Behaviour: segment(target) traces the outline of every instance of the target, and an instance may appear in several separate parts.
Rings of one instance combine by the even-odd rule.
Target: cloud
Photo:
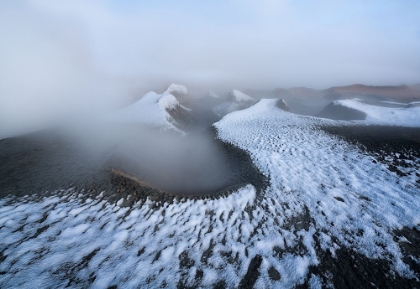
[[[27,2],[7,3],[2,2],[0,9],[0,33],[2,41],[0,48],[0,123],[0,136],[35,130],[46,126],[56,121],[63,121],[69,118],[80,118],[110,109],[118,103],[122,93],[126,91],[121,82],[111,78],[101,71],[95,68],[94,61],[83,26],[71,19],[62,18]]]

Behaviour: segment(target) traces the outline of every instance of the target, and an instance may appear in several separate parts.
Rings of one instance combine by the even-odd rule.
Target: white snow
[[[409,105],[406,103],[404,103],[392,101],[380,101],[380,103],[390,104],[394,105],[403,106]]]
[[[235,264],[226,265],[222,256],[224,252],[231,250],[246,262],[245,249],[249,236],[245,235],[238,239],[238,231],[250,225],[248,213],[244,213],[245,209],[255,201],[256,193],[255,188],[249,185],[226,197],[215,200],[186,201],[170,204],[166,203],[161,209],[151,209],[152,202],[139,203],[129,208],[121,208],[115,204],[110,204],[99,195],[96,199],[84,201],[83,196],[72,190],[57,193],[61,197],[53,197],[36,200],[28,196],[16,202],[13,198],[0,198],[0,249],[3,255],[8,257],[0,264],[0,272],[7,272],[0,280],[0,288],[36,288],[65,287],[69,278],[86,280],[95,275],[93,284],[85,283],[79,284],[75,287],[104,288],[114,285],[125,288],[143,288],[176,287],[181,274],[192,274],[190,285],[194,284],[195,269],[205,270],[201,286],[211,285],[221,279],[226,279],[231,287],[239,285],[240,277],[246,273],[246,268],[239,271]],[[188,257],[197,265],[190,268],[184,268],[179,266],[179,257],[184,251],[188,253]],[[209,249],[211,253],[203,258],[203,252]],[[88,263],[83,261],[88,255],[92,255]],[[248,221],[244,224],[240,221],[243,217]]]
[[[248,107],[250,102],[255,100],[251,97],[243,93],[238,90],[232,90],[229,94],[227,101],[220,104],[216,106],[212,109],[214,113],[220,117],[224,116],[234,111],[240,110]]]
[[[254,101],[254,99],[250,96],[245,94],[238,90],[234,89],[229,94],[229,98],[227,98],[231,101],[237,102],[241,102]]]
[[[240,109],[244,109],[243,104],[232,102],[224,102],[216,106],[212,109],[214,113],[220,117],[224,116],[227,114]]]
[[[184,96],[188,94],[188,91],[186,87],[182,85],[176,84],[171,84],[166,90],[163,94],[172,94],[176,93],[180,95]]]
[[[332,125],[333,121],[295,115],[275,108],[275,100],[262,100],[251,108],[229,114],[215,125],[222,140],[229,142],[249,152],[258,168],[271,179],[271,184],[262,203],[272,207],[273,213],[262,230],[273,234],[274,220],[283,225],[293,215],[297,216],[307,209],[315,222],[308,231],[302,231],[297,233],[307,239],[309,264],[316,264],[317,259],[311,246],[312,234],[317,231],[326,232],[331,236],[335,236],[341,243],[371,258],[387,258],[393,263],[396,271],[403,275],[413,274],[406,264],[402,262],[399,248],[393,239],[392,230],[399,229],[403,226],[419,227],[420,201],[418,197],[418,190],[411,179],[399,177],[394,173],[389,171],[379,162],[373,163],[372,158],[363,154],[356,148],[319,130],[318,125]],[[337,245],[329,237],[322,240],[322,248],[335,251]],[[299,272],[303,272],[304,267],[300,261]],[[358,230],[364,232],[362,236],[355,235]]]
[[[209,97],[214,98],[219,98],[219,96],[215,93],[211,91],[208,91],[210,92],[206,95]]]
[[[369,124],[390,125],[403,126],[416,127],[420,127],[420,107],[414,107],[406,108],[402,107],[394,108],[378,106],[368,104],[364,103],[358,99],[348,99],[346,100],[339,100],[334,102],[334,104],[342,105],[351,108],[364,112],[367,116],[365,122]]]
[[[124,288],[175,288],[181,279],[186,287],[211,287],[223,279],[229,288],[236,288],[246,274],[251,260],[258,254],[263,258],[255,288],[290,288],[307,281],[312,288],[324,287],[320,277],[309,273],[309,267],[320,264],[315,249],[315,233],[319,233],[319,241],[322,249],[333,253],[343,245],[370,258],[383,258],[390,261],[395,271],[404,276],[412,277],[413,273],[401,259],[402,255],[392,233],[393,229],[400,229],[404,226],[420,228],[420,199],[411,179],[400,177],[356,148],[320,130],[318,125],[330,125],[338,122],[312,117],[298,116],[276,108],[276,100],[263,100],[250,108],[231,113],[215,124],[220,138],[247,151],[260,171],[270,179],[269,186],[263,191],[258,191],[250,184],[226,197],[214,200],[178,201],[155,209],[151,200],[137,202],[133,207],[125,208],[105,200],[104,194],[84,200],[86,192],[72,190],[55,192],[51,197],[28,196],[21,198],[8,197],[0,199],[0,251],[5,258],[0,264],[0,288],[36,288],[65,287],[72,280],[79,281],[68,286],[77,287],[104,288],[114,285]],[[151,92],[140,107],[157,108],[162,96]],[[272,266],[280,273],[281,279],[276,281],[269,278],[268,269]],[[181,266],[181,259],[187,253],[190,263],[187,267]],[[169,96],[162,101],[165,107],[174,103]]]
[[[180,105],[176,98],[171,94],[158,94],[154,92],[149,92],[139,100],[133,104],[121,110],[114,113],[106,118],[106,120],[117,123],[132,124],[144,124],[159,127],[165,130],[170,129],[181,131],[175,127],[176,122],[167,111],[175,108]]]

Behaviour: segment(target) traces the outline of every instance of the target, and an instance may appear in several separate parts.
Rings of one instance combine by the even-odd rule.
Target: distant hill
[[[267,90],[246,90],[246,93],[257,100],[263,98],[280,98],[285,100],[290,108],[290,112],[307,115],[314,115],[318,113],[328,104],[334,101],[357,98],[367,102],[390,101],[408,104],[412,102],[420,101],[420,84],[416,85],[384,86],[372,86],[360,84],[353,84],[355,85],[333,87],[322,90],[318,90],[305,87],[283,88],[277,88],[271,91]]]
[[[410,102],[420,100],[420,92],[419,85],[415,86],[408,86],[404,85],[398,86],[370,86],[359,84],[354,85],[338,87],[333,87],[326,90],[327,94],[331,94],[339,96],[341,98],[347,98],[347,96],[360,95],[369,97],[373,97],[400,101],[405,102]]]
[[[356,95],[365,97],[366,99],[383,100],[391,100],[408,103],[415,101],[420,101],[420,84],[408,86],[409,85],[391,86],[372,86],[360,84],[353,84],[355,85],[333,87],[322,90],[318,90],[305,87],[283,88],[277,88],[273,91],[255,90],[247,90],[246,93],[255,98],[283,98],[294,97],[303,99],[324,98],[331,101],[335,100],[351,98]]]

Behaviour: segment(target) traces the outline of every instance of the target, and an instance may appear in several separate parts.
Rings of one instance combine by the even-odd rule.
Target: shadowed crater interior
[[[248,154],[233,146],[216,139],[216,132],[212,129],[184,136],[174,133],[143,128],[126,126],[124,127],[104,127],[87,130],[84,134],[50,130],[0,141],[0,173],[2,177],[0,181],[0,197],[5,195],[43,194],[59,189],[74,187],[96,191],[105,190],[110,191],[115,190],[115,184],[111,181],[113,169],[125,173],[121,177],[129,175],[140,181],[139,186],[150,187],[170,195],[203,196],[219,194],[250,183],[259,189],[265,185],[264,177],[253,164]]]
[[[182,137],[176,136],[163,132],[153,134],[153,141],[142,138],[134,138],[120,145],[118,149],[117,158],[113,160],[113,165],[118,169],[133,176],[138,180],[151,187],[172,195],[197,196],[219,194],[233,188],[238,188],[250,183],[260,189],[264,182],[262,174],[256,169],[247,153],[229,144],[224,143],[216,138],[216,134],[212,128],[203,132],[195,133]]]

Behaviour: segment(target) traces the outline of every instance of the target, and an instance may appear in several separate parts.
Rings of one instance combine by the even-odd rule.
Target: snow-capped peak
[[[174,124],[174,120],[168,112],[169,111],[176,108],[179,104],[178,100],[171,94],[157,94],[154,92],[149,92],[139,100],[133,104],[115,113],[108,117],[109,120],[122,123],[137,123],[161,127],[165,129],[173,129],[179,131]]]
[[[188,91],[186,87],[182,85],[176,84],[171,84],[166,90],[163,94],[172,94],[176,96],[184,96],[188,94]]]
[[[241,102],[254,101],[254,99],[250,96],[245,94],[238,90],[234,89],[229,93],[228,100],[230,101],[237,102]]]
[[[171,94],[165,94],[161,96],[158,101],[159,106],[163,109],[170,109],[168,110],[174,109],[177,105],[178,107],[179,103],[177,99]]]
[[[276,103],[276,106],[281,109],[285,111],[286,111],[290,112],[290,109],[287,104],[283,99],[278,99]]]
[[[219,98],[219,96],[213,92],[212,91],[208,91],[210,92],[206,95],[209,97],[214,98]]]

